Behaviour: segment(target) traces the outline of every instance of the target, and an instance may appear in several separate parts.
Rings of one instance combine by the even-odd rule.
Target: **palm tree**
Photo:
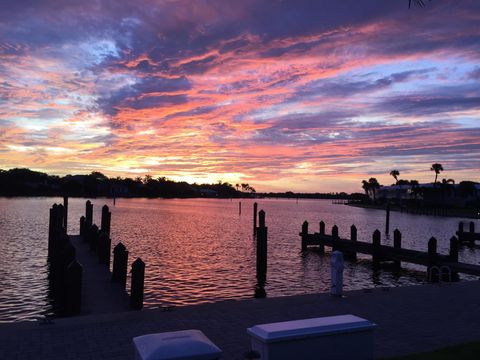
[[[398,177],[400,174],[401,173],[397,170],[395,169],[391,171],[390,174],[392,176],[393,176],[397,184],[398,184]]]
[[[376,190],[380,188],[380,184],[379,184],[377,179],[375,178],[370,178],[368,182],[371,190],[372,190],[373,198],[374,203],[376,199]]]
[[[440,172],[444,170],[441,164],[437,163],[432,164],[432,165],[430,170],[435,172],[435,180],[434,182],[436,185],[438,176],[440,173]]]
[[[368,181],[366,180],[362,180],[362,187],[364,190],[367,196],[368,196],[370,188],[370,185]]]

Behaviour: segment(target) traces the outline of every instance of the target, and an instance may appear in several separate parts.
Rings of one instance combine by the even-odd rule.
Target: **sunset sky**
[[[398,169],[403,179],[434,180],[431,163],[440,162],[445,170],[439,177],[480,181],[480,0],[433,0],[424,8],[408,8],[408,0],[220,0],[0,1],[0,168],[27,167],[52,174],[83,174],[98,170],[110,176],[160,176],[191,182],[215,182],[248,183],[260,191],[361,191],[361,180],[376,176],[382,185],[394,182],[389,170]]]

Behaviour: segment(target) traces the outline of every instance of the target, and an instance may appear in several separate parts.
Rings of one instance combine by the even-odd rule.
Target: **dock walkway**
[[[170,311],[158,309],[76,317],[55,320],[53,324],[41,324],[37,322],[0,324],[0,352],[5,359],[134,359],[132,338],[147,333],[188,329],[200,329],[224,351],[224,359],[241,359],[244,352],[249,349],[249,339],[245,329],[255,324],[343,314],[353,314],[375,322],[379,326],[375,331],[375,357],[387,357],[425,351],[469,341],[480,340],[480,281],[446,283],[348,292],[344,298],[333,297],[328,294],[316,294],[287,297],[230,301],[175,308]]]
[[[82,306],[81,315],[108,313],[125,311],[129,310],[129,297],[125,289],[118,283],[113,283],[111,280],[112,274],[104,264],[99,264],[97,253],[90,250],[88,243],[83,242],[82,237],[77,235],[70,235],[70,240],[76,249],[76,257],[78,262],[82,265],[83,271],[82,275],[83,279],[82,284]]]

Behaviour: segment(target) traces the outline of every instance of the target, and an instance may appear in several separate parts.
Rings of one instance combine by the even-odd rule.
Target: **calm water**
[[[252,234],[252,213],[253,201],[242,199],[242,216],[238,215],[238,200],[196,199],[120,199],[114,208],[110,199],[94,199],[94,221],[100,225],[100,209],[106,202],[112,210],[112,246],[122,241],[130,252],[130,263],[140,256],[146,262],[145,307],[150,308],[168,305],[183,305],[232,299],[253,298],[256,283],[255,274],[255,249]],[[341,237],[349,237],[349,226],[354,223],[358,229],[358,240],[370,240],[374,229],[384,230],[384,212],[332,204],[327,200],[288,200],[259,199],[259,209],[266,210],[266,220],[269,231],[268,246],[269,256],[266,292],[269,297],[329,291],[329,254],[321,255],[312,251],[301,254],[299,234],[303,220],[309,221],[311,230],[318,231],[318,221],[325,220],[328,234],[332,225],[338,224]],[[46,256],[47,252],[48,210],[54,202],[61,202],[60,198],[0,198],[0,322],[34,319],[51,311],[48,296]],[[444,218],[403,214],[392,212],[390,229],[399,228],[403,233],[403,247],[426,250],[429,237],[436,236],[440,253],[448,253],[449,239],[456,231],[459,218]],[[359,255],[359,262],[353,264],[346,262],[344,275],[345,289],[350,290],[383,286],[398,286],[422,283],[425,279],[424,268],[410,265],[398,276],[386,270],[373,272],[368,256]],[[79,217],[84,214],[85,199],[69,199],[69,234],[79,233]],[[463,247],[460,252],[460,261],[478,264],[480,260],[480,250]],[[390,245],[393,240],[384,237],[382,241]]]

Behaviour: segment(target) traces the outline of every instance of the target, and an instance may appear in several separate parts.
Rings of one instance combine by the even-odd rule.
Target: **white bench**
[[[135,360],[215,360],[220,358],[222,351],[214,344],[199,330],[186,330],[182,331],[168,332],[144,335],[133,338],[135,350]]]
[[[275,360],[300,359],[304,360],[333,359],[337,360],[344,359],[373,359],[373,329],[376,324],[353,315],[342,315],[338,316],[315,318],[258,325],[246,329],[250,336],[252,349],[259,352],[262,360]]]

